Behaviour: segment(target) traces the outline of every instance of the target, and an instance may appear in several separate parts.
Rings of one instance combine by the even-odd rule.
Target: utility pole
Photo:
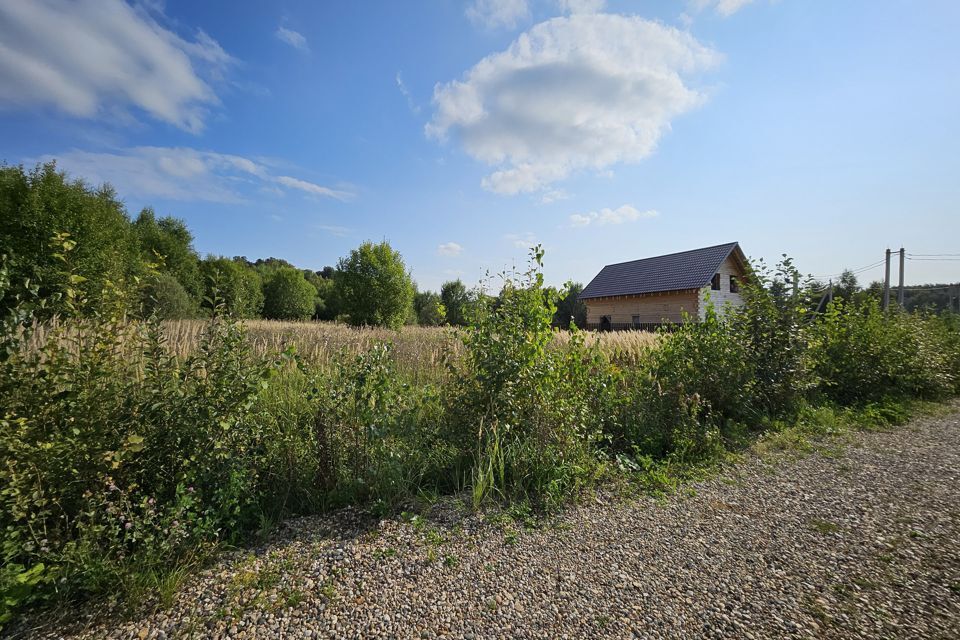
[[[833,302],[834,296],[834,287],[832,279],[829,282],[827,297],[827,304]]]
[[[882,304],[882,308],[885,312],[889,307],[890,295],[890,273],[891,251],[888,247],[885,254],[885,273],[883,295]]]
[[[905,255],[905,250],[902,246],[899,252],[899,277],[898,296],[897,300],[898,304],[901,308],[904,308],[904,277]]]

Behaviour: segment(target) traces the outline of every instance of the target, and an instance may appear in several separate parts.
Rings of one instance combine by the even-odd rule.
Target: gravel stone
[[[101,610],[56,623],[19,628],[15,635],[52,638],[536,638],[958,638],[960,627],[960,404],[949,415],[924,418],[892,431],[855,434],[841,448],[834,442],[812,454],[750,455],[707,480],[689,484],[671,498],[630,500],[607,489],[530,528],[466,509],[456,498],[439,501],[423,517],[379,520],[358,508],[286,522],[266,545],[230,554],[189,581],[170,608],[125,621]]]

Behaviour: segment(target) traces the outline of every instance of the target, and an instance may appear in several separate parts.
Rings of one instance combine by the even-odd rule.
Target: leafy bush
[[[200,264],[200,270],[205,282],[203,306],[212,314],[218,305],[222,305],[227,312],[239,318],[250,318],[257,317],[263,308],[264,298],[261,279],[258,273],[239,261],[226,258],[209,256]]]
[[[950,331],[942,331],[938,319],[918,314],[909,315],[898,311],[883,312],[876,301],[868,299],[858,303],[845,303],[839,299],[831,303],[823,317],[812,329],[811,355],[820,383],[820,391],[831,400],[842,404],[876,402],[888,398],[940,398],[954,390],[956,372],[949,359],[955,351],[950,342]]]
[[[198,305],[175,277],[166,273],[159,273],[154,275],[146,289],[144,308],[147,315],[155,315],[161,319],[179,319],[192,318],[198,315]]]
[[[47,303],[44,318],[61,309],[51,297],[65,285],[61,261],[49,249],[50,238],[56,234],[65,234],[77,243],[70,257],[77,270],[85,279],[81,288],[93,299],[98,299],[107,282],[131,284],[133,276],[141,272],[138,248],[122,203],[110,187],[93,188],[80,180],[71,180],[51,162],[27,171],[21,166],[0,165],[0,255],[8,255],[11,284],[4,298],[0,298],[0,312],[11,309],[13,296],[22,292],[25,281],[40,284],[40,291]]]
[[[461,396],[464,413],[460,418],[463,433],[477,433],[472,479],[474,499],[477,503],[489,497],[534,497],[552,505],[571,495],[595,470],[597,461],[592,448],[600,433],[598,421],[588,410],[591,402],[589,366],[593,360],[582,339],[573,339],[564,350],[549,350],[554,305],[544,302],[541,248],[534,249],[530,269],[523,274],[507,273],[496,305],[488,298],[481,298],[473,322],[463,339],[467,351]]]
[[[264,286],[264,294],[263,315],[268,318],[287,320],[307,320],[314,314],[317,295],[317,290],[305,278],[302,272],[294,268],[288,267],[280,267],[269,275]]]
[[[809,312],[812,291],[789,258],[785,258],[771,269],[767,269],[761,262],[740,287],[744,303],[732,316],[732,329],[738,341],[745,347],[754,380],[754,401],[757,411],[774,417],[795,414],[815,384],[808,361],[809,353],[807,346],[808,335],[806,329],[810,319]]]

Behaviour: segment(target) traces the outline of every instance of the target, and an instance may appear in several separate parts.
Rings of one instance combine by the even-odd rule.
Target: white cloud
[[[399,90],[406,100],[409,108],[414,114],[418,114],[420,111],[420,106],[415,103],[410,92],[404,82],[400,71],[398,71],[395,80]]]
[[[606,0],[557,0],[557,4],[562,11],[569,14],[588,13],[597,13],[603,10],[606,5]]]
[[[333,225],[315,225],[314,228],[336,237],[345,237],[353,231],[351,229],[346,227]]]
[[[621,162],[636,162],[650,155],[673,118],[703,103],[706,94],[688,85],[689,77],[718,63],[720,55],[701,44],[686,32],[634,16],[580,14],[548,20],[523,33],[507,50],[484,58],[458,80],[435,86],[434,97],[435,113],[425,129],[427,136],[443,141],[452,135],[470,156],[497,169],[481,182],[486,189],[503,194],[539,191],[583,168],[599,171]]]
[[[615,209],[604,208],[598,211],[594,211],[583,214],[572,214],[569,218],[572,227],[583,227],[592,224],[602,225],[613,224],[617,225],[642,219],[651,218],[658,216],[659,212],[655,210],[640,211],[630,205],[625,204]]]
[[[756,0],[691,0],[689,4],[690,11],[694,13],[698,13],[708,9],[711,9],[722,17],[730,17],[741,9],[752,3]]]
[[[522,19],[527,19],[530,15],[528,0],[473,0],[466,10],[466,14],[473,23],[490,29],[499,28],[514,28]]]
[[[257,189],[275,196],[287,193],[280,186],[313,195],[347,201],[353,196],[352,192],[333,189],[288,176],[275,176],[264,163],[240,156],[180,147],[148,147],[144,146],[118,150],[113,152],[94,152],[75,150],[27,161],[27,164],[57,160],[58,167],[93,184],[111,183],[121,197],[158,198],[171,200],[237,203],[245,200],[243,187]]]
[[[539,244],[535,236],[531,231],[519,234],[505,234],[504,239],[512,244],[515,248],[524,249],[528,249]]]
[[[349,200],[353,198],[354,194],[348,191],[336,190],[299,179],[288,176],[280,176],[275,179],[279,184],[292,188],[297,189],[310,194],[337,199],[343,201]]]
[[[570,195],[563,189],[551,189],[544,192],[541,196],[540,200],[541,204],[550,204],[557,201],[569,199]]]
[[[448,242],[439,245],[437,249],[437,254],[441,256],[452,257],[460,256],[464,248],[459,244],[455,242]]]
[[[201,131],[210,108],[220,103],[208,81],[220,79],[233,60],[206,32],[198,31],[193,39],[184,39],[160,25],[146,7],[129,5],[121,0],[0,0],[0,106],[19,108],[52,106],[74,117],[92,118],[106,114],[128,118],[127,108],[139,109],[153,118],[194,133]]]
[[[310,50],[306,38],[300,33],[294,30],[288,29],[280,25],[275,32],[275,36],[280,40],[303,52],[309,52]]]

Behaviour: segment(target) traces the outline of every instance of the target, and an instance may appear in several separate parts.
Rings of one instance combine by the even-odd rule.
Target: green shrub
[[[286,320],[307,320],[314,314],[318,293],[314,286],[307,281],[301,271],[290,267],[280,267],[268,276],[263,289],[264,294],[263,315],[268,318]]]
[[[193,318],[197,317],[199,310],[197,304],[176,278],[166,273],[159,273],[152,276],[146,291],[144,302],[144,310],[147,315],[154,314],[161,319],[167,320]]]
[[[475,433],[472,485],[475,503],[490,497],[529,497],[543,500],[549,507],[572,495],[596,470],[597,462],[593,446],[600,435],[599,419],[590,413],[592,380],[589,369],[597,356],[588,350],[576,332],[565,350],[548,348],[552,338],[551,321],[555,310],[552,303],[544,300],[541,249],[533,250],[530,270],[522,274],[507,273],[497,303],[483,296],[476,307],[474,320],[463,338],[467,353],[459,396],[463,409],[459,422],[462,433]]]
[[[842,404],[875,402],[887,399],[925,398],[932,399],[942,397],[955,389],[955,378],[951,366],[950,331],[942,328],[937,319],[920,314],[908,314],[898,311],[883,312],[876,301],[868,299],[858,303],[845,303],[837,299],[830,305],[820,321],[812,327],[811,357],[820,382],[819,389],[830,400]]]
[[[673,332],[662,332],[659,347],[651,352],[648,361],[627,376],[627,385],[622,396],[626,398],[624,423],[628,430],[625,440],[644,454],[658,456],[675,454],[690,460],[710,455],[722,446],[721,436],[730,435],[730,427],[752,416],[754,401],[754,374],[746,348],[724,320],[710,306],[702,323],[684,323]]]
[[[732,314],[730,323],[736,339],[746,350],[753,376],[754,408],[761,414],[777,417],[794,415],[816,384],[808,359],[810,354],[807,348],[809,315],[812,295],[809,282],[804,280],[789,258],[785,258],[771,269],[766,268],[761,261],[740,288],[744,304]]]

